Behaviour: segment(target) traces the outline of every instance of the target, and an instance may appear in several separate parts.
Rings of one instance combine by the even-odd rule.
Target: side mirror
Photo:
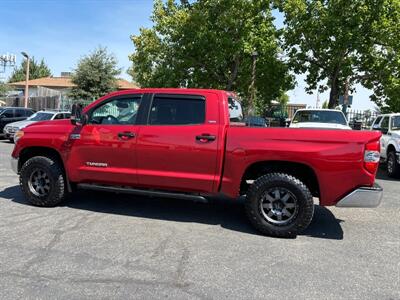
[[[71,112],[71,116],[70,118],[71,124],[75,125],[79,124],[84,125],[87,118],[83,116],[87,116],[82,113],[83,105],[79,103],[75,103],[72,105]]]
[[[388,132],[388,128],[381,128],[380,130],[383,134],[387,134]]]

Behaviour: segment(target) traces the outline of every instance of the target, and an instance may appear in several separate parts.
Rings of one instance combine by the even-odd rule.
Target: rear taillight
[[[378,168],[379,163],[380,159],[380,140],[368,143],[365,147],[364,156],[364,166],[367,171],[373,174],[375,174]]]

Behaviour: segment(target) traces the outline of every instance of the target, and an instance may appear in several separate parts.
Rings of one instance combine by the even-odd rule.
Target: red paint
[[[322,205],[333,205],[345,195],[360,186],[373,186],[377,164],[371,165],[364,163],[364,151],[379,144],[380,133],[371,131],[322,130],[310,129],[268,128],[253,128],[229,125],[227,92],[214,90],[186,89],[141,89],[116,92],[103,97],[84,109],[85,113],[99,103],[113,97],[123,95],[161,93],[199,95],[206,97],[206,119],[204,124],[194,125],[96,125],[74,126],[67,120],[36,123],[24,129],[25,134],[16,145],[12,157],[18,157],[21,151],[33,146],[48,147],[58,151],[62,157],[68,178],[73,182],[91,182],[206,194],[213,195],[221,193],[233,198],[238,196],[242,177],[247,168],[254,163],[265,161],[284,161],[300,163],[309,166],[315,173],[318,180]],[[196,135],[215,135],[215,141],[196,140]],[[134,133],[134,138],[118,138],[118,133],[127,131]],[[107,164],[107,168],[91,165],[90,162]],[[71,139],[70,134],[80,134],[80,139]]]

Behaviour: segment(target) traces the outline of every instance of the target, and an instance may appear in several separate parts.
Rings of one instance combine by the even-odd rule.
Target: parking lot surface
[[[381,169],[378,182],[384,189],[384,198],[380,207],[373,209],[324,208],[317,206],[312,224],[303,234],[294,239],[279,239],[259,235],[248,223],[240,203],[223,200],[215,200],[208,204],[195,203],[182,200],[137,197],[118,194],[79,192],[57,208],[41,208],[28,205],[18,186],[18,177],[9,168],[9,158],[14,145],[0,139],[0,299],[29,298],[66,299],[98,298],[183,299],[368,299],[400,299],[400,181],[387,178]]]

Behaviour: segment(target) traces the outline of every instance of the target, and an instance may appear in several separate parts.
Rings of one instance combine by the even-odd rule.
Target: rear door
[[[16,110],[15,108],[15,115],[14,117],[15,121],[21,121],[26,119],[27,117],[25,111],[25,109],[21,109],[17,108]]]
[[[219,140],[218,99],[216,94],[208,93],[200,95],[166,94],[153,94],[149,104],[147,124],[140,127],[137,148],[138,170],[138,182],[140,186],[178,191],[212,192],[216,174],[218,145]]]
[[[138,132],[137,120],[142,99],[142,95],[136,94],[129,95],[117,96],[103,101],[88,112],[88,123],[82,127],[76,127],[75,131],[70,134],[71,150],[68,166],[70,176],[72,181],[124,185],[134,185],[137,183],[136,168],[136,143]]]

